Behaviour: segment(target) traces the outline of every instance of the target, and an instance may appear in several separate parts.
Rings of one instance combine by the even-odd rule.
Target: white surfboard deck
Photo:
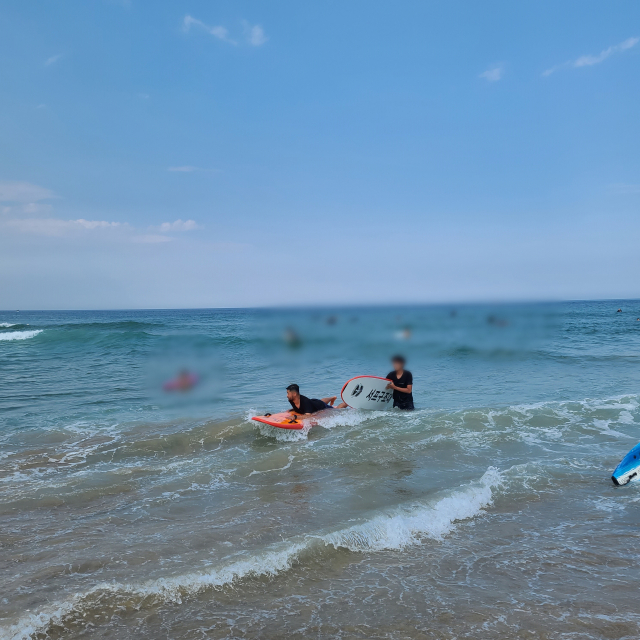
[[[393,394],[393,390],[385,388],[391,380],[374,376],[358,376],[349,380],[344,386],[341,393],[342,400],[349,406],[356,409],[375,410],[384,410],[392,407]]]

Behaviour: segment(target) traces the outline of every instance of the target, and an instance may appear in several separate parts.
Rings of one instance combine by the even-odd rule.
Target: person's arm
[[[410,394],[412,393],[413,379],[412,374],[409,372],[404,373],[406,374],[402,374],[407,376],[407,381],[409,384],[404,388],[396,386],[392,381],[386,387],[395,390],[393,391],[398,391],[403,393]]]
[[[406,388],[402,388],[397,386],[390,382],[387,386],[388,389],[392,389],[400,392],[409,394],[412,393],[412,384],[407,386]]]
[[[292,406],[288,411],[294,414],[295,415],[300,415],[301,413],[300,409],[296,409],[296,408],[293,402],[290,401],[290,402]]]

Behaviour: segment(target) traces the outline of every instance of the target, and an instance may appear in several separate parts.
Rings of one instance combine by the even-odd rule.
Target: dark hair
[[[406,360],[403,356],[399,355],[396,355],[391,358],[392,363],[393,362],[398,362],[402,364],[402,365],[406,364]]]
[[[299,385],[295,384],[291,384],[285,389],[288,391],[293,391],[299,393]]]

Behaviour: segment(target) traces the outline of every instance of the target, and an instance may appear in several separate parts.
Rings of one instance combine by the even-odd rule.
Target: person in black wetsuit
[[[414,406],[412,393],[413,379],[411,372],[404,369],[406,362],[405,358],[401,356],[393,356],[392,361],[393,371],[388,374],[386,378],[392,381],[387,385],[387,389],[393,389],[393,406],[403,410],[413,410]]]
[[[309,415],[325,409],[332,409],[337,396],[320,399],[310,399],[300,394],[299,387],[297,384],[292,384],[287,387],[287,398],[292,407],[291,412],[301,415]],[[342,408],[342,404],[340,406],[334,408]]]

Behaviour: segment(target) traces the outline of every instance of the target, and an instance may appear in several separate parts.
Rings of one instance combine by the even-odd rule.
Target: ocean
[[[227,310],[0,312],[0,638],[255,638],[428,639],[491,638],[572,639],[637,638],[640,634],[640,481],[616,488],[610,478],[613,468],[640,437],[640,300],[508,305],[460,305],[283,310]],[[309,398],[339,395],[342,385],[354,375],[387,375],[393,353],[405,354],[414,377],[415,412],[334,411],[309,430],[282,431],[251,421],[253,415],[287,409],[285,387],[295,381]],[[187,391],[164,391],[163,385],[185,369],[197,383]]]

